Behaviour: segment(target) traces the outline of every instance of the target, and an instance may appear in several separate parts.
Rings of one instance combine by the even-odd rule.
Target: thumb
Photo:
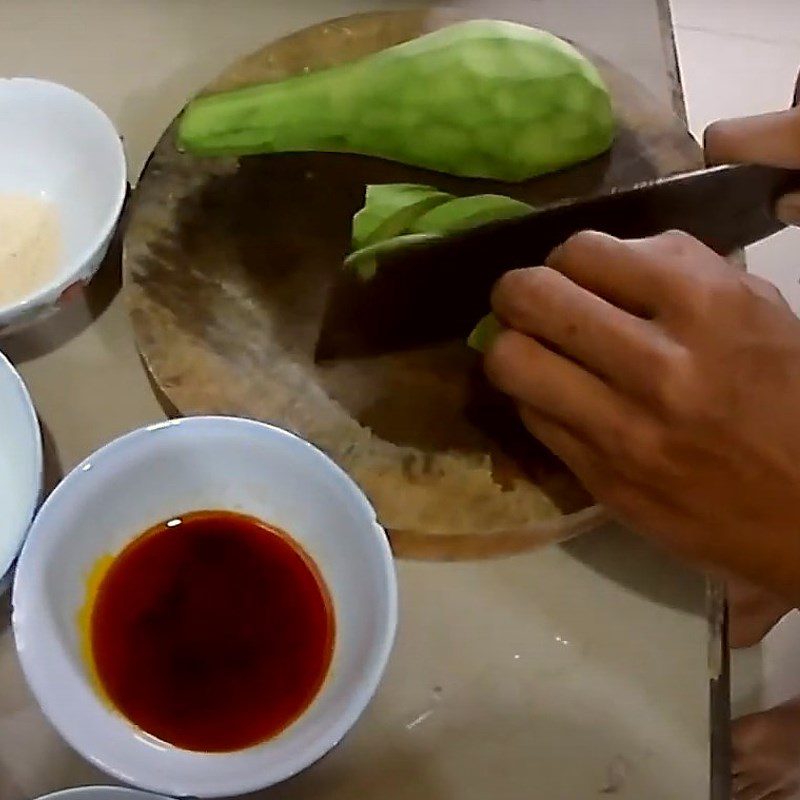
[[[757,163],[800,170],[800,106],[789,110],[750,117],[720,121],[713,124],[706,130],[704,143],[707,163],[712,164],[737,163]],[[788,224],[800,224],[800,193],[793,193],[780,199],[775,212],[780,219]]]
[[[736,163],[756,163],[796,169],[800,169],[800,106],[786,111],[716,122],[706,130],[704,146],[708,163],[713,164]]]

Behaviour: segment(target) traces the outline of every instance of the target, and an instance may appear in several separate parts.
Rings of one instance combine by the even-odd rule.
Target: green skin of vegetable
[[[380,184],[367,187],[364,207],[355,215],[352,230],[352,244],[354,252],[345,260],[345,268],[354,270],[363,281],[374,277],[377,267],[377,256],[408,245],[479,225],[528,213],[535,209],[531,205],[505,196],[489,194],[461,197],[438,191],[434,187],[412,184]],[[480,352],[484,352],[502,327],[491,312],[479,322],[468,338],[467,345]]]
[[[460,176],[520,181],[595,157],[609,148],[614,138],[615,124],[609,94],[596,68],[569,44],[551,34],[527,26],[495,20],[478,20],[457,24],[344,65],[275,82],[199,98],[189,104],[179,123],[178,146],[196,155],[240,155],[283,152],[317,151],[361,153]]]

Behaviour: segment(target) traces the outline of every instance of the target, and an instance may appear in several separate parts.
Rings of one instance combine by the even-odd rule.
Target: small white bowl
[[[76,91],[52,82],[30,78],[0,79],[0,193],[20,193],[39,197],[54,204],[59,216],[62,242],[62,256],[54,279],[27,297],[11,305],[0,306],[0,332],[7,332],[44,317],[56,309],[60,301],[71,296],[70,289],[87,284],[102,263],[122,208],[127,186],[125,155],[119,136],[110,120],[94,103]]]
[[[58,791],[41,797],[36,800],[171,800],[163,796],[142,792],[121,787],[105,786],[88,786]]]
[[[237,795],[268,787],[302,770],[335,746],[359,717],[379,683],[393,643],[397,613],[396,578],[389,544],[367,499],[347,475],[317,449],[296,436],[263,423],[228,417],[193,417],[136,430],[106,445],[69,473],[40,508],[20,557],[13,591],[13,626],[23,671],[43,711],[71,746],[100,768],[129,784],[166,795],[209,797]],[[80,651],[76,614],[85,600],[87,574],[100,556],[119,552],[131,539],[160,521],[197,509],[226,509],[253,515],[289,531],[316,562],[331,593],[337,627],[332,665],[320,693],[300,718],[272,740],[237,752],[208,754],[182,750],[149,736],[106,705],[96,694]]]
[[[13,565],[22,545],[41,496],[43,484],[43,460],[41,434],[35,409],[24,383],[14,368],[4,355],[0,352],[0,510],[0,595],[8,588]]]

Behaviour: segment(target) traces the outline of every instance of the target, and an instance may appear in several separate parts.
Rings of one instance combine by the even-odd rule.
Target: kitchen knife
[[[428,345],[452,338],[466,338],[479,319],[488,312],[491,287],[504,272],[518,267],[541,265],[551,250],[577,232],[588,229],[600,231],[622,238],[641,238],[674,228],[686,231],[723,255],[768,236],[784,227],[773,215],[774,201],[785,192],[800,188],[800,171],[757,165],[726,165],[662,178],[587,199],[564,201],[517,218],[495,222],[455,234],[413,243],[375,256],[375,276],[363,280],[354,269],[344,267],[334,278],[314,356],[318,362],[336,358],[365,356]]]

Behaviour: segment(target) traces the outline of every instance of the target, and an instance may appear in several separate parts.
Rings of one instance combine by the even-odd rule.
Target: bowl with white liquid
[[[119,135],[108,117],[89,99],[68,87],[34,78],[0,79],[0,334],[48,316],[94,276],[106,253],[124,203],[127,184],[125,157]]]
[[[37,416],[29,394],[20,376],[4,355],[0,351],[0,510],[0,595],[9,587],[12,569],[30,526],[43,491],[43,456],[41,435]]]

